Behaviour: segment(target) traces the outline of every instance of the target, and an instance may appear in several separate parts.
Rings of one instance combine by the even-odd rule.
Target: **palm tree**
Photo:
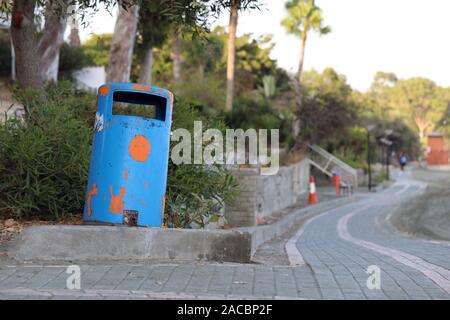
[[[288,12],[288,16],[280,22],[285,28],[288,33],[298,36],[301,41],[300,53],[298,69],[296,77],[295,86],[297,97],[296,101],[297,109],[297,114],[294,115],[293,124],[293,133],[296,138],[300,133],[300,123],[299,114],[302,107],[302,94],[301,83],[304,61],[305,49],[308,33],[313,30],[321,35],[324,35],[332,31],[329,26],[325,26],[324,23],[321,9],[315,4],[315,0],[289,0],[285,5]],[[297,144],[300,144],[299,140],[297,138]]]
[[[227,58],[227,80],[226,103],[226,111],[231,111],[232,110],[234,90],[235,59],[235,55],[236,35],[238,19],[238,12],[240,8],[240,0],[232,0],[230,4],[230,12],[229,29],[228,31],[229,35],[228,39]]]
[[[324,23],[321,9],[315,5],[315,0],[289,0],[286,4],[286,8],[288,11],[288,16],[282,22],[283,25],[288,33],[293,34],[301,38],[301,44],[299,64],[297,74],[298,83],[301,84],[301,77],[303,69],[305,49],[308,33],[310,31],[315,31],[320,35],[324,35],[332,31],[329,26],[324,26]]]

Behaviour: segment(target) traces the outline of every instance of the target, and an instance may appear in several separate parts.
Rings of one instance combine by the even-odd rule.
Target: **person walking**
[[[402,154],[399,161],[400,163],[401,171],[404,171],[404,167],[406,166],[408,160],[406,155],[407,154],[403,153]]]

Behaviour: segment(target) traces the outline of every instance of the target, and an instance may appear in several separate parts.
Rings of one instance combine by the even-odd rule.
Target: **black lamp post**
[[[366,127],[367,131],[367,153],[368,171],[368,190],[371,191],[372,187],[371,165],[371,152],[370,137],[370,133],[375,127],[375,125],[369,125]]]
[[[389,129],[388,129],[386,130],[385,131],[386,135],[386,139],[384,139],[384,142],[386,146],[386,172],[387,180],[390,180],[390,174],[389,170],[390,160],[390,148],[394,141],[388,140],[389,136],[393,133],[393,130]]]

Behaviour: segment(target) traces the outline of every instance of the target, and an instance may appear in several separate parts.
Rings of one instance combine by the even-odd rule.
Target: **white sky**
[[[315,68],[319,71],[326,67],[331,67],[347,76],[349,83],[356,89],[365,90],[369,87],[374,75],[378,71],[394,72],[401,78],[420,76],[430,78],[442,86],[450,86],[450,0],[316,0],[317,5],[322,8],[325,21],[333,29],[332,33],[322,37],[313,34],[309,37],[306,48],[305,69]],[[251,33],[255,36],[270,33],[274,35],[275,46],[272,56],[277,60],[279,65],[289,71],[295,72],[298,62],[299,40],[293,36],[286,34],[279,22],[287,15],[284,6],[285,0],[265,0],[265,4],[260,10],[241,14],[239,18],[238,34]],[[87,38],[91,32],[100,33],[113,31],[115,18],[106,12],[99,12],[88,29],[81,32],[82,41]],[[225,13],[215,24],[228,25],[228,17]]]

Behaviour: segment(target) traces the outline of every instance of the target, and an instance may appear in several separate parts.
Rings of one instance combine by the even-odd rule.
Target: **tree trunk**
[[[180,85],[181,81],[181,59],[180,46],[179,35],[177,31],[176,30],[173,34],[173,72],[174,88],[175,92],[179,90]]]
[[[43,90],[43,82],[40,74],[39,61],[39,56],[37,50],[37,41],[34,23],[34,13],[36,5],[36,0],[15,0],[12,8],[11,35],[12,41],[14,46],[16,63],[16,74],[18,83],[21,88]]]
[[[240,0],[232,0],[230,11],[229,30],[227,58],[227,78],[226,101],[226,105],[225,107],[226,111],[231,111],[233,107],[234,85],[235,63],[235,55],[236,35],[238,19],[238,12],[239,8]]]
[[[416,117],[415,120],[415,122],[419,130],[419,137],[421,142],[423,142],[424,138],[425,138],[426,132],[429,126],[430,126],[430,122],[420,117]]]
[[[200,80],[204,81],[202,80],[204,80],[205,70],[205,65],[202,63],[200,63],[198,67],[198,71]]]
[[[106,80],[108,82],[128,82],[130,78],[133,51],[139,14],[139,5],[134,5],[125,10],[121,7],[120,7],[113,34],[109,60],[108,70]]]
[[[149,85],[151,85],[152,76],[152,72],[153,56],[152,48],[148,48],[150,49],[147,49],[142,58],[141,65],[139,80],[139,83]]]
[[[79,26],[78,21],[76,15],[76,6],[74,5],[70,7],[71,16],[69,19],[70,32],[69,37],[69,46],[75,48],[75,47],[79,47],[81,44],[81,42],[79,34]]]
[[[40,65],[42,76],[46,81],[57,82],[59,62],[60,49],[64,41],[64,34],[67,23],[67,11],[63,7],[63,12],[61,15],[57,12],[55,7],[56,5],[60,6],[61,2],[58,3],[58,0],[48,0],[45,11],[45,23],[42,36],[41,37],[38,44],[38,52],[40,59]],[[63,0],[64,6],[68,5],[69,0]]]
[[[307,37],[306,34],[301,38],[300,56],[298,69],[296,78],[294,82],[295,86],[296,98],[296,111],[293,115],[292,131],[293,135],[296,139],[296,144],[301,144],[300,137],[301,126],[300,115],[302,107],[302,100],[303,96],[302,89],[302,77],[304,61],[305,49]],[[296,149],[299,149],[299,146],[296,146]]]
[[[305,51],[307,36],[306,32],[305,34],[301,40],[300,55],[299,64],[297,73],[298,83],[301,88],[302,77],[304,61]]]

